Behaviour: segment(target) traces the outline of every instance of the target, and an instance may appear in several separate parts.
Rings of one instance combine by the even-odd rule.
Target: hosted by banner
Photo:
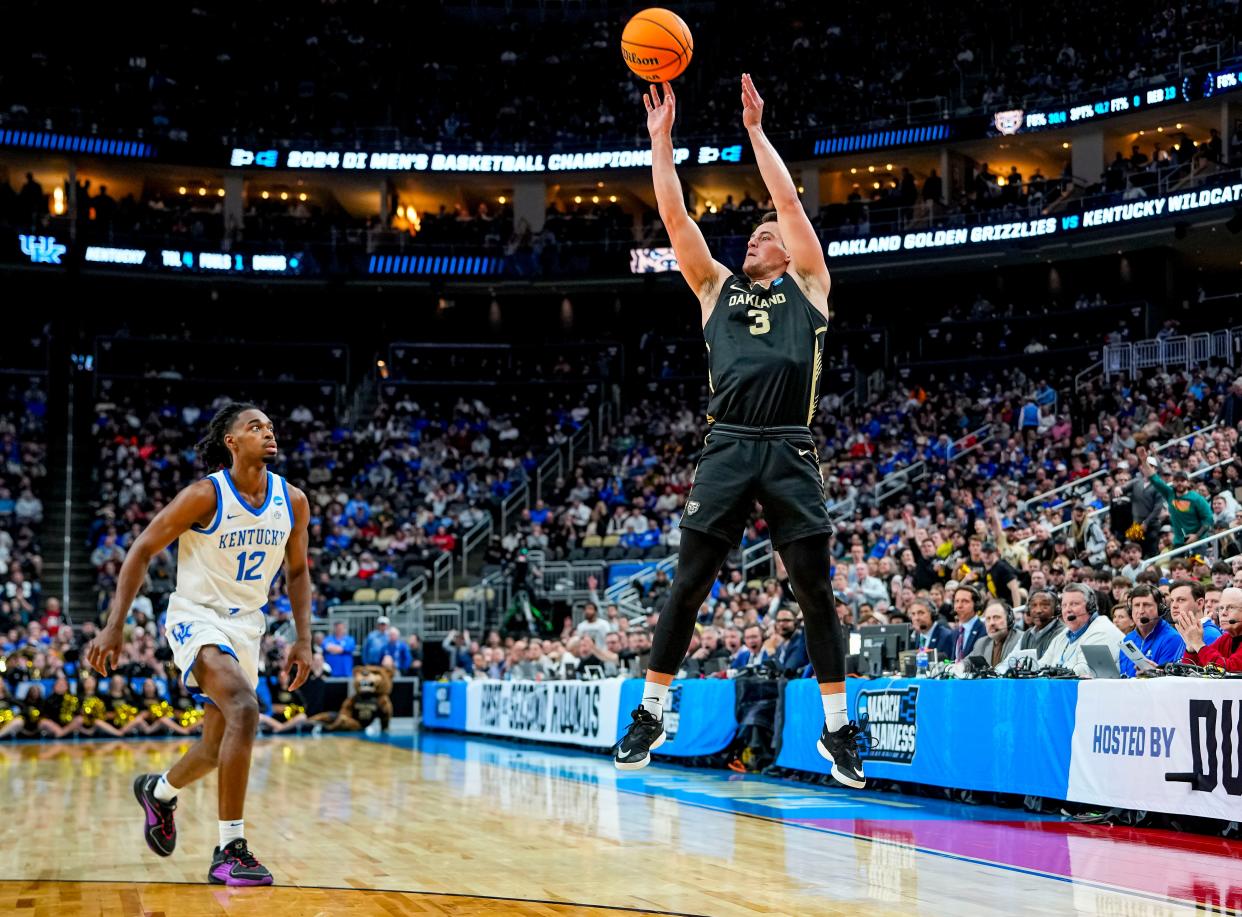
[[[1118,681],[1083,682],[1079,686],[1067,799],[1102,805],[1242,821],[1242,680],[1161,678],[1137,685]]]
[[[641,703],[643,680],[623,680],[548,682],[508,681],[439,682],[426,686],[422,725],[429,728],[525,738],[542,741],[598,747],[610,747],[630,723],[630,712]],[[709,755],[725,749],[733,740],[737,731],[734,683],[724,678],[674,682],[667,698],[665,721],[668,739],[656,754],[678,757]]]
[[[1104,806],[1242,821],[1242,680],[1161,678],[1133,680],[852,680],[847,684],[850,716],[863,724],[871,747],[863,752],[868,776],[940,786],[1069,800]],[[831,767],[815,751],[823,716],[816,683],[809,679],[786,683],[778,766],[826,774]]]

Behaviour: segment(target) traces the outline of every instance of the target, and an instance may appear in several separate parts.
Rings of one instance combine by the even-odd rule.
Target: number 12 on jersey
[[[262,579],[261,575],[258,571],[265,559],[266,551],[254,551],[247,556],[247,552],[238,553],[238,568],[236,581],[252,581]],[[249,559],[250,564],[247,568],[247,559]]]

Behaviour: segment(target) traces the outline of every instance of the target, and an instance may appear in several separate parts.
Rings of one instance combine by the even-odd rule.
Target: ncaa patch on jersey
[[[687,502],[686,509],[687,515],[692,515],[697,512],[701,505],[699,501],[692,501]]]

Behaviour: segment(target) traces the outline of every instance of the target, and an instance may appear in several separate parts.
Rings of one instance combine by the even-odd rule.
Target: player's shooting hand
[[[652,84],[649,93],[644,93],[643,99],[647,114],[647,125],[651,137],[670,136],[675,116],[675,108],[676,100],[670,84],[665,81],[663,99],[660,99],[659,88],[657,84]]]
[[[749,74],[744,73],[741,78],[743,114],[743,123],[747,130],[760,128],[764,104],[762,99],[759,95]]]
[[[297,690],[305,683],[311,671],[312,651],[310,641],[297,640],[289,649],[282,670],[288,681],[290,691]],[[296,672],[292,671],[296,665]]]
[[[124,630],[105,627],[88,645],[85,650],[85,658],[89,666],[99,674],[107,676],[113,674],[114,668],[121,655],[124,642]]]

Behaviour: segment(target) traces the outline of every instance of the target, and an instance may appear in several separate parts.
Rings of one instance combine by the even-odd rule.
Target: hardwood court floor
[[[1175,844],[1131,832],[1116,837],[1047,820],[1024,822],[1020,814],[875,793],[853,793],[766,779],[656,765],[633,775],[619,774],[600,756],[446,736],[424,736],[376,742],[350,738],[266,739],[256,745],[247,818],[248,840],[279,882],[275,888],[234,890],[203,884],[215,833],[215,781],[212,777],[182,792],[177,852],[164,860],[146,850],[130,785],[135,773],[163,769],[180,754],[181,740],[0,745],[0,913],[26,915],[277,915],[624,915],[653,913],[698,915],[1131,914],[1156,917],[1194,913],[1196,898],[1222,914],[1242,899],[1242,859],[1234,848],[1190,837]]]

